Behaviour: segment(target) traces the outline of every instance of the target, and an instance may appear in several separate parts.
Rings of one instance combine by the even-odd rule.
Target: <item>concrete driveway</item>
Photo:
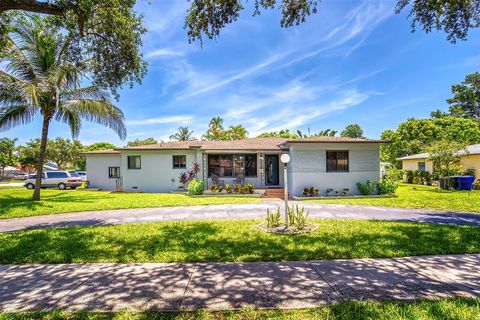
[[[213,310],[236,309],[248,306],[258,308],[306,308],[348,300],[379,299],[412,300],[459,296],[464,297],[480,297],[480,255],[447,255],[382,259],[364,259],[282,262],[168,264],[164,263],[122,264],[100,263],[43,265],[0,265],[0,311],[56,310],[54,309],[113,311],[124,309],[142,310],[190,310],[202,308]]]
[[[154,222],[159,221],[183,221],[206,220],[260,219],[265,218],[267,209],[283,208],[283,201],[272,201],[255,204],[196,206],[148,208],[111,210],[70,213],[0,220],[0,232],[4,232],[52,227],[120,224]],[[308,203],[291,201],[292,205],[298,204],[308,209],[310,218],[327,219],[385,220],[457,225],[467,225],[480,226],[480,214],[438,211],[432,210],[378,207]]]

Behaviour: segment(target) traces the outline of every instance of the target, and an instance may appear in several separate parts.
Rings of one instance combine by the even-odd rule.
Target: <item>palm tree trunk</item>
[[[40,201],[40,191],[43,169],[44,161],[47,144],[49,125],[51,118],[50,116],[44,116],[43,121],[42,128],[42,132],[40,148],[38,157],[37,168],[35,187],[32,200],[36,201]]]

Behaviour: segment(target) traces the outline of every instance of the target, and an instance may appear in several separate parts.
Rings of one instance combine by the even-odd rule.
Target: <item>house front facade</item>
[[[133,192],[169,192],[179,190],[183,187],[179,180],[181,174],[190,170],[194,162],[199,165],[198,179],[203,180],[207,188],[214,183],[211,177],[218,177],[219,183],[233,185],[240,175],[245,177],[245,183],[252,183],[256,189],[284,188],[284,166],[279,157],[285,153],[289,154],[291,159],[287,167],[288,188],[291,195],[300,196],[304,187],[316,186],[322,193],[327,189],[349,189],[353,195],[357,192],[356,182],[375,181],[380,179],[379,168],[380,164],[379,145],[385,141],[334,137],[314,137],[304,139],[294,140],[279,138],[256,138],[232,141],[179,141],[110,150],[86,152],[87,176],[91,187],[106,190],[120,189]]]
[[[412,171],[425,171],[433,174],[434,169],[433,164],[431,160],[429,160],[429,153],[422,153],[403,157],[396,159],[402,162],[402,169]],[[480,144],[476,144],[465,147],[465,151],[460,152],[459,156],[460,160],[460,164],[461,170],[473,169],[475,172],[476,179],[480,179]]]

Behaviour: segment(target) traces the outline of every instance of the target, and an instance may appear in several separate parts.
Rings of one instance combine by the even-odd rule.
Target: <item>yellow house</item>
[[[475,170],[476,179],[480,179],[480,144],[476,144],[465,147],[467,152],[463,151],[460,154],[460,163],[462,170],[471,169]],[[416,171],[414,170],[433,172],[433,163],[428,159],[429,157],[428,153],[420,153],[422,154],[417,154],[403,157],[396,160],[402,161],[402,168],[405,170],[409,170]]]

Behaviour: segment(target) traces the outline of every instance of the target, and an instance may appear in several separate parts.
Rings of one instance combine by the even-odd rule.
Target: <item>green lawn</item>
[[[181,206],[225,204],[233,204],[259,202],[259,198],[249,197],[190,197],[182,194],[118,193],[94,191],[70,190],[63,191],[51,189],[41,190],[41,196],[42,200],[38,202],[31,201],[32,191],[16,187],[0,187],[0,219],[1,219],[71,212],[116,209],[154,207]]]
[[[304,200],[307,201],[322,203],[344,204],[363,205],[413,208],[420,208],[469,212],[480,212],[480,190],[468,191],[456,191],[442,190],[436,187],[406,184],[401,184],[397,191],[398,198],[377,198],[347,199],[337,198],[317,200]]]
[[[0,264],[17,263],[72,263],[95,262],[169,262],[288,261],[318,259],[389,257],[433,254],[480,253],[480,228],[469,226],[455,226],[397,222],[338,220],[318,220],[319,228],[315,233],[292,236],[273,235],[259,231],[256,226],[260,220],[237,220],[231,221],[188,222],[168,222],[92,227],[72,227],[34,230],[0,234]]]
[[[305,320],[309,319],[322,320],[425,320],[478,320],[480,316],[480,299],[455,298],[430,301],[426,300],[420,301],[405,301],[401,302],[387,301],[378,302],[372,301],[345,302],[333,305],[326,305],[318,308],[295,310],[263,310],[243,309],[239,311],[210,312],[203,310],[192,312],[145,312],[141,313],[128,311],[113,313],[97,313],[84,311],[78,312],[68,312],[56,311],[32,313],[10,313],[0,314],[0,320],[24,320],[28,319],[59,320],[152,320],[158,319],[171,320],[254,320],[266,319],[287,320]]]

